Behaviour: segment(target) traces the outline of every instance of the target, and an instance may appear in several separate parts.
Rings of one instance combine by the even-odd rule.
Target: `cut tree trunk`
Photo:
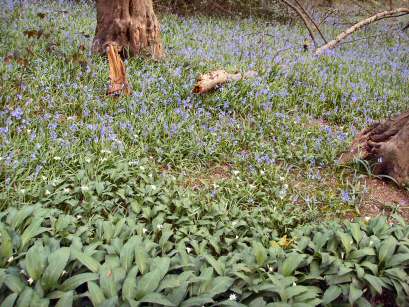
[[[224,70],[216,70],[218,71],[213,71],[209,73],[205,74],[199,76],[193,90],[193,93],[202,94],[210,91],[228,82],[233,81],[237,81],[243,79],[253,78],[257,76],[257,72],[253,71],[249,71],[243,74],[239,73],[234,73],[236,74],[229,73]]]
[[[360,133],[353,142],[350,150],[341,156],[340,162],[345,164],[357,159],[369,161],[373,166],[373,173],[377,175],[385,175],[394,179],[400,185],[409,185],[409,111],[395,117],[387,120],[383,122],[374,124]]]
[[[115,46],[122,56],[150,55],[155,59],[160,59],[164,55],[160,33],[160,25],[153,9],[152,0],[96,0],[97,18],[97,23],[95,36],[93,41],[92,50],[94,54],[105,54],[107,51],[107,46],[111,45]]]

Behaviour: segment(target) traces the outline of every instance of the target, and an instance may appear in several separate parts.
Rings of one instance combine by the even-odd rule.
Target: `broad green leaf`
[[[351,236],[345,233],[341,232],[337,232],[337,235],[341,242],[344,248],[347,255],[349,254],[352,249],[353,240]]]
[[[387,287],[385,283],[378,277],[373,275],[367,274],[365,274],[363,278],[379,293],[377,294],[382,294],[382,288],[385,287],[385,288]]]
[[[11,293],[13,294],[8,295],[2,303],[2,307],[13,307],[18,295],[18,293]]]
[[[139,270],[137,266],[134,266],[129,272],[123,284],[122,291],[122,296],[124,300],[126,299],[133,300],[135,297],[137,289],[136,286],[136,276]]]
[[[21,292],[17,301],[17,306],[20,307],[29,307],[30,305],[33,293],[33,289],[29,287],[25,287],[23,291]]]
[[[355,285],[351,283],[350,285],[349,292],[349,303],[352,305],[363,295],[363,291],[355,286]]]
[[[355,250],[350,253],[350,255],[349,259],[358,259],[369,256],[373,256],[376,254],[374,249],[370,247],[366,247],[358,250]]]
[[[54,306],[59,307],[71,307],[73,304],[73,291],[68,291],[70,292],[65,293],[59,300],[57,304]]]
[[[180,286],[180,287],[172,289],[167,296],[169,300],[175,304],[176,306],[180,306],[186,295],[188,290],[188,283],[185,284]]]
[[[2,263],[1,262],[2,265],[6,264],[8,260],[13,254],[13,245],[12,240],[8,232],[2,227],[0,227],[0,237],[1,241],[0,250],[0,259]]]
[[[68,262],[70,254],[70,248],[64,247],[59,249],[58,249],[52,253],[48,256],[48,265],[43,274],[41,281],[43,288],[46,290],[57,287],[57,282],[65,268]]]
[[[135,262],[138,267],[141,274],[145,274],[145,273],[147,269],[147,256],[145,251],[142,246],[143,245],[138,245],[135,249]]]
[[[378,251],[378,255],[379,261],[384,263],[389,261],[390,257],[391,258],[395,251],[397,243],[396,239],[394,237],[390,237],[386,239],[381,243],[381,244]]]
[[[25,286],[23,282],[20,278],[20,277],[14,275],[8,274],[5,278],[5,284],[11,291],[15,293],[19,293],[23,290]]]
[[[159,293],[152,293],[145,295],[141,300],[140,298],[139,302],[144,303],[148,303],[157,304],[163,306],[176,306],[171,302],[163,295]]]
[[[395,267],[399,266],[406,262],[409,262],[409,253],[404,253],[406,254],[400,253],[392,256],[387,263],[386,267],[388,268]]]
[[[327,305],[335,300],[341,295],[342,291],[340,287],[333,285],[334,286],[330,286],[325,292],[322,299],[322,303],[323,305]]]
[[[73,257],[74,257],[81,263],[88,268],[91,272],[95,273],[99,271],[100,267],[100,263],[92,257],[76,249],[73,249],[72,252]]]
[[[106,298],[112,298],[116,296],[117,294],[117,286],[114,280],[113,272],[113,268],[110,266],[106,264],[105,264],[101,266],[100,273],[100,286]]]
[[[220,276],[215,278],[210,281],[210,288],[207,292],[209,295],[214,296],[226,292],[232,285],[234,281],[232,278],[224,276]]]
[[[94,306],[99,306],[105,301],[105,297],[102,290],[101,289],[95,282],[88,282],[87,284],[89,297]]]
[[[97,306],[99,307],[110,307],[117,306],[118,304],[118,296],[113,296],[115,297],[112,297],[106,300],[100,305]]]
[[[88,282],[97,280],[99,276],[97,273],[83,273],[81,274],[75,275],[68,279],[60,286],[59,290],[66,292],[72,290],[74,290],[79,286],[83,284]]]
[[[47,263],[47,256],[46,251],[45,251],[43,246],[39,244],[34,244],[28,251],[25,259],[27,272],[32,279],[35,280],[39,280],[39,277],[40,279],[42,273],[43,273]]]
[[[162,258],[155,258],[153,262],[152,266],[154,270],[142,276],[141,280],[138,282],[137,287],[136,296],[135,296],[137,300],[154,291],[158,287],[160,282],[167,272],[169,268],[170,263],[170,259],[166,257]]]
[[[47,228],[40,227],[43,221],[43,217],[36,217],[25,230],[21,236],[21,243],[20,250],[23,250],[30,240],[34,238],[38,235],[48,230],[47,229]]]
[[[19,210],[18,211],[15,216],[11,224],[11,226],[13,229],[17,229],[23,223],[26,218],[32,215],[34,208],[33,206],[26,206]]]
[[[209,264],[213,267],[217,274],[221,276],[224,275],[223,272],[224,271],[221,263],[212,256],[210,255],[205,255],[205,258]]]
[[[122,247],[120,254],[120,258],[121,266],[125,269],[126,273],[131,267],[134,259],[135,249],[135,240],[131,239]]]
[[[303,256],[299,254],[295,253],[290,253],[292,254],[288,254],[287,257],[281,266],[280,270],[283,275],[286,276],[291,276],[296,269],[303,260]]]
[[[212,296],[206,295],[200,295],[202,296],[193,297],[183,302],[180,306],[183,307],[188,307],[201,306],[205,305],[209,303],[214,303]]]
[[[260,266],[264,265],[264,264],[267,259],[267,252],[263,245],[261,243],[257,242],[256,241],[253,245],[253,252],[254,252],[257,264]]]
[[[356,243],[359,244],[362,239],[363,236],[362,233],[360,226],[358,223],[349,223],[350,227],[351,233]]]

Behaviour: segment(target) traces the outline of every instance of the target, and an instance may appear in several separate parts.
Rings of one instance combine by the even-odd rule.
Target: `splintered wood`
[[[193,90],[193,93],[201,94],[206,93],[228,82],[235,81],[257,77],[258,73],[254,71],[249,71],[243,74],[239,73],[233,74],[229,73],[224,70],[218,70],[199,76]]]
[[[124,94],[128,96],[132,93],[128,83],[126,75],[126,69],[124,64],[118,52],[117,47],[111,44],[107,44],[107,53],[108,57],[110,74],[109,73],[110,78],[110,82],[107,94],[111,96],[118,96]]]

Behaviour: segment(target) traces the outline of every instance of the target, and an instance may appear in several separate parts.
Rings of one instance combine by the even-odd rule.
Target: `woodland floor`
[[[209,207],[218,202],[229,208],[251,209],[266,206],[277,208],[278,226],[286,230],[319,219],[353,218],[398,213],[409,219],[409,192],[374,178],[362,163],[341,168],[336,160],[348,146],[356,133],[372,122],[406,110],[409,104],[409,35],[388,24],[378,24],[356,35],[354,39],[369,37],[343,46],[335,51],[318,58],[303,50],[303,43],[308,36],[304,29],[252,19],[221,19],[202,17],[161,16],[163,39],[167,55],[166,59],[158,63],[141,59],[127,60],[128,77],[133,89],[133,96],[114,99],[106,96],[108,77],[107,60],[90,56],[90,47],[95,26],[95,14],[93,6],[58,4],[46,5],[29,4],[22,9],[1,12],[0,35],[2,40],[0,47],[0,209],[31,203],[40,190],[57,185],[87,169],[97,171],[120,160],[128,162],[131,167],[144,160],[153,172],[175,177],[178,185]],[[203,97],[190,93],[198,74],[221,68],[231,71],[256,70],[260,75],[255,79],[233,83]],[[328,37],[332,37],[346,26],[337,24],[334,18],[324,30]],[[81,212],[84,216],[94,214],[91,207]]]

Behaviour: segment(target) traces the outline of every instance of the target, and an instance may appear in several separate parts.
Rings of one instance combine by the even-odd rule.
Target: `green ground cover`
[[[60,301],[61,306],[92,304],[96,306],[136,306],[145,304],[196,306],[208,305],[301,306],[336,303],[367,305],[388,301],[403,306],[408,299],[409,228],[401,218],[392,226],[383,217],[353,224],[328,221],[362,212],[365,168],[358,164],[342,168],[336,161],[358,131],[372,122],[406,110],[409,102],[409,44],[408,35],[387,25],[377,25],[368,30],[382,35],[348,44],[319,58],[303,50],[302,44],[308,36],[304,29],[252,19],[222,19],[168,15],[160,17],[167,58],[159,63],[144,59],[129,59],[126,64],[134,95],[115,99],[105,96],[108,79],[107,60],[89,55],[95,23],[95,9],[89,4],[68,4],[61,1],[20,5],[1,11],[0,75],[0,239],[0,298],[5,306],[46,306]],[[257,78],[230,84],[208,95],[198,96],[191,93],[197,74],[220,68],[233,71],[255,70],[260,74]],[[330,38],[341,29],[329,27],[324,29]],[[354,37],[369,36],[367,31]]]

